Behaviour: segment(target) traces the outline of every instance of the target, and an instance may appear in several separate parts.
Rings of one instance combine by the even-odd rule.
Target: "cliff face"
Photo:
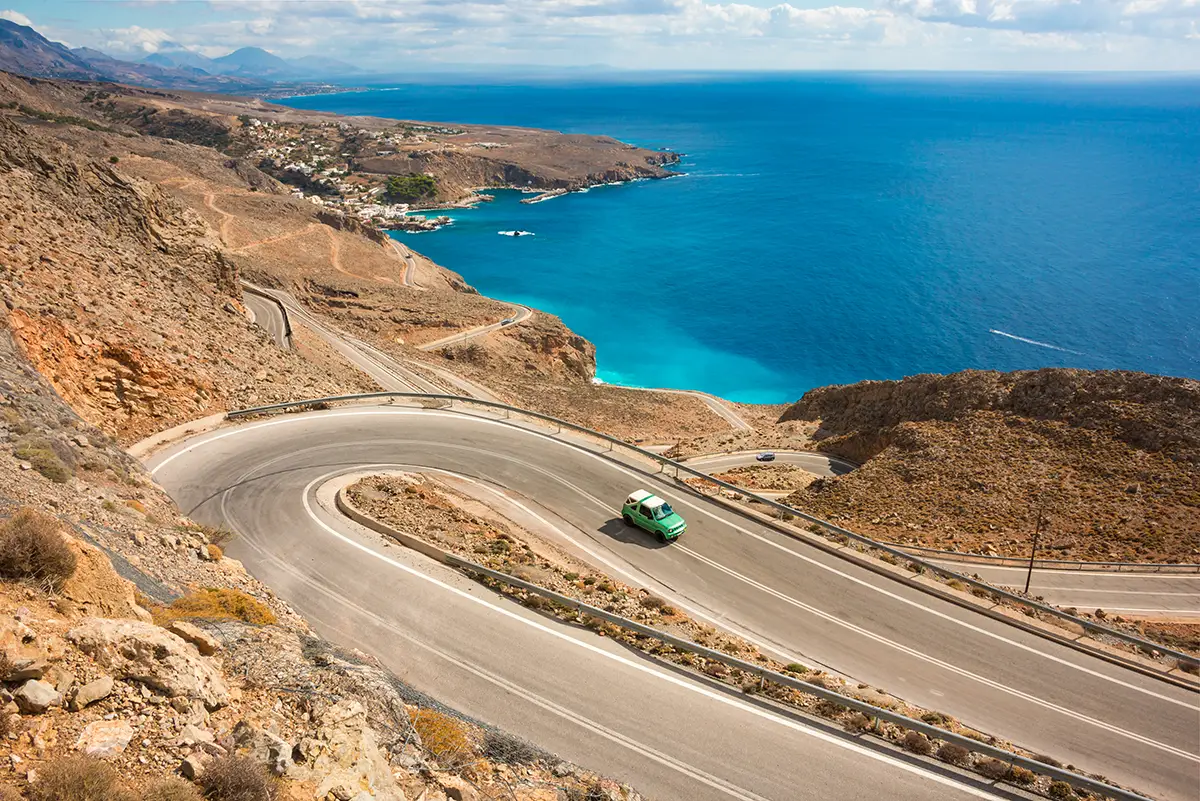
[[[780,420],[819,421],[818,447],[864,464],[860,469],[840,478],[820,480],[790,496],[791,503],[882,539],[954,549],[1027,554],[1037,505],[1044,505],[1051,522],[1043,546],[1050,557],[1147,561],[1200,559],[1200,381],[1134,373],[1047,369],[1012,373],[980,372],[915,376],[902,381],[870,382],[812,390],[784,413]]]

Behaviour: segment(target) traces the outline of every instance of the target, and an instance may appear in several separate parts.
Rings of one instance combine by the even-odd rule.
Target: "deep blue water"
[[[1007,370],[1048,366],[1131,369],[1200,378],[1200,81],[1037,77],[804,75],[505,85],[416,85],[287,101],[298,107],[426,120],[512,124],[609,135],[640,145],[683,152],[686,177],[600,188],[534,205],[521,205],[510,191],[475,211],[455,212],[455,225],[434,233],[409,236],[413,247],[460,273],[485,294],[550,310],[597,345],[600,378],[634,385],[703,389],[735,400],[789,402],[812,386],[974,368]],[[498,237],[508,229],[530,229],[536,237]]]

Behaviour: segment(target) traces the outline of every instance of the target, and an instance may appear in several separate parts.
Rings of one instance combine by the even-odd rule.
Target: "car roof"
[[[652,497],[652,493],[643,489],[639,489],[631,493],[628,497],[627,501],[630,503],[635,503],[647,498]]]
[[[626,502],[631,504],[640,503],[648,508],[656,508],[666,503],[664,499],[649,492],[643,489],[640,489],[630,494]]]

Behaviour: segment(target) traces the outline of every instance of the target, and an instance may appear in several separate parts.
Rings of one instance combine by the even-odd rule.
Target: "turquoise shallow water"
[[[1008,370],[1044,366],[1132,369],[1200,378],[1200,82],[1180,80],[809,75],[630,79],[619,83],[553,83],[522,85],[432,85],[292,99],[291,105],[332,111],[442,121],[506,123],[606,134],[649,147],[668,147],[685,154],[682,178],[607,187],[527,206],[511,191],[473,211],[453,212],[453,227],[405,238],[412,246],[461,274],[484,293],[550,310],[597,345],[599,378],[636,385],[701,389],[741,401],[782,402],[820,385],[973,368]],[[533,230],[535,237],[505,238],[498,230]]]

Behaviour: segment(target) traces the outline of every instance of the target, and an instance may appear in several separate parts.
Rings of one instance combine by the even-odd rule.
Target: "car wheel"
[[[665,544],[667,541],[665,534],[661,531],[656,533],[657,540],[661,543]]]
[[[632,527],[634,524],[632,519],[630,515],[626,514],[627,515],[623,515],[623,521],[626,526]]]

